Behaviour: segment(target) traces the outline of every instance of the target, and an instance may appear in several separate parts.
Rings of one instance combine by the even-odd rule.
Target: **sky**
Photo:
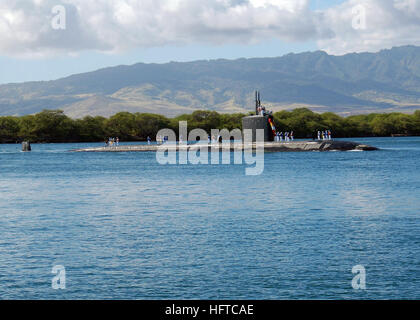
[[[330,54],[341,55],[352,52],[373,52],[403,45],[420,45],[420,0],[88,0],[0,0],[0,83],[51,80],[77,73],[92,71],[104,67],[142,62],[147,63],[163,63],[171,61],[186,61],[222,58],[226,59],[280,56],[289,53],[323,50]]]

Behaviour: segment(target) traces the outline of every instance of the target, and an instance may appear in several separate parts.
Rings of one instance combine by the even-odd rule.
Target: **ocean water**
[[[96,144],[34,144],[32,153],[21,153],[19,145],[0,145],[0,299],[420,299],[420,137],[353,139],[382,148],[373,152],[348,152],[266,153],[264,159],[264,173],[258,176],[245,176],[245,165],[158,165],[154,153],[73,153],[68,150]],[[66,290],[52,289],[52,267],[60,264],[66,269]],[[352,266],[361,265],[366,269],[366,290],[352,289]]]

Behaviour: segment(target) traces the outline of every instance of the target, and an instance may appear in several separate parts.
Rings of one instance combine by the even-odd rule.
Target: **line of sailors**
[[[168,136],[164,136],[158,135],[156,139],[157,144],[163,144],[163,143],[168,141]],[[181,134],[180,140],[182,140],[182,136]],[[149,144],[150,144],[149,140],[148,143]]]
[[[332,140],[332,135],[330,130],[327,130],[323,131],[318,131],[317,134],[317,139],[320,140]]]
[[[267,115],[271,115],[274,113],[271,111],[267,111],[265,107],[263,106],[259,106],[257,109],[258,116],[259,115],[263,116]]]
[[[221,141],[221,137],[219,134],[217,137],[213,135],[212,136],[208,135],[208,143],[212,143],[223,142]]]
[[[293,141],[294,139],[294,132],[292,131],[290,132],[277,132],[275,136],[275,141],[277,142],[281,142],[285,141],[286,142]]]
[[[119,141],[120,141],[118,137],[114,138],[113,137],[109,137],[109,138],[105,140],[105,146],[108,147],[114,147],[112,146],[116,147],[119,146]]]

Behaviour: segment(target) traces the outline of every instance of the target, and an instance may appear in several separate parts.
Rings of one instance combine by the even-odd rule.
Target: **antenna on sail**
[[[261,106],[261,102],[260,93],[259,91],[255,91],[255,95],[256,109],[256,115],[260,114],[259,113],[258,110]]]
[[[256,115],[258,115],[259,100],[258,97],[258,91],[255,91],[255,98],[256,108],[255,106]]]

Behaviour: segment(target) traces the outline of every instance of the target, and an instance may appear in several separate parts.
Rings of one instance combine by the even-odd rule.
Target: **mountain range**
[[[306,107],[319,112],[331,111],[343,115],[348,115],[372,112],[410,112],[420,108],[420,47],[404,46],[381,51],[376,53],[354,53],[341,56],[333,56],[321,51],[293,54],[272,58],[260,58],[229,60],[208,60],[189,62],[172,62],[164,64],[148,64],[140,63],[129,66],[119,66],[106,68],[91,72],[79,74],[56,80],[0,85],[0,115],[22,115],[36,113],[44,109],[63,109],[67,115],[76,118],[91,115],[109,116],[120,111],[157,113],[169,116],[174,116],[200,109],[213,110],[223,113],[248,112],[254,109],[254,90],[261,90],[263,104],[273,111]]]

